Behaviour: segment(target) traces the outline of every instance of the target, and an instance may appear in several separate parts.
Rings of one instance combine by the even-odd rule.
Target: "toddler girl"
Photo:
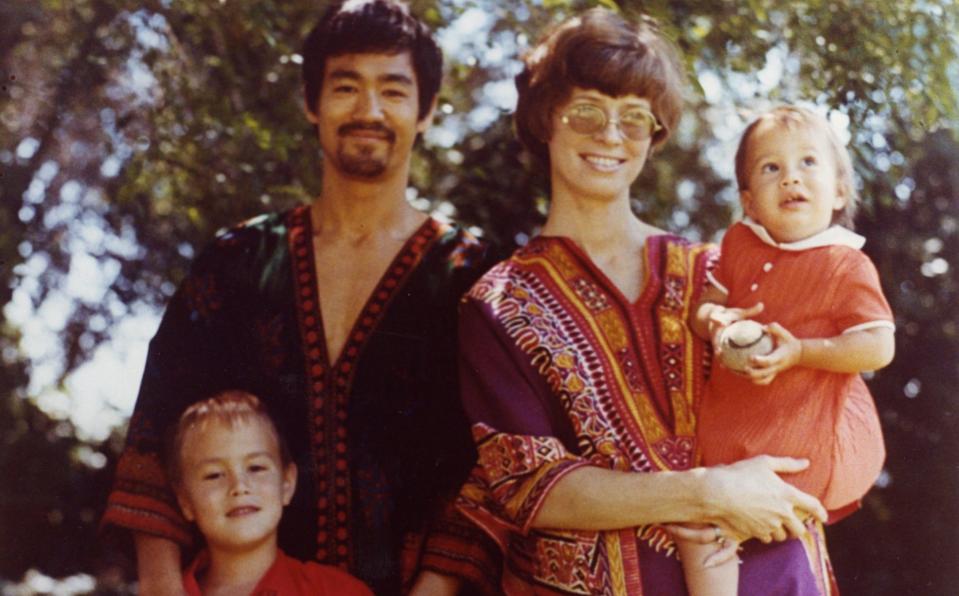
[[[849,156],[825,118],[803,108],[788,106],[772,110],[755,121],[745,130],[736,155],[736,174],[746,218],[732,226],[723,238],[720,262],[702,301],[692,314],[690,322],[696,333],[719,347],[723,329],[736,320],[751,318],[763,324],[776,343],[772,353],[752,357],[742,372],[733,371],[716,362],[696,425],[703,466],[725,464],[762,454],[808,458],[811,467],[786,478],[794,486],[819,498],[830,513],[830,522],[854,511],[879,474],[885,454],[876,407],[859,373],[881,368],[890,362],[894,353],[893,318],[872,262],[860,251],[865,239],[850,230],[857,199]],[[708,568],[702,563],[715,547],[678,541],[690,593],[694,596],[736,594],[739,570],[735,560]],[[763,542],[785,539],[784,531],[764,538]],[[724,544],[728,538],[718,529],[717,540]]]

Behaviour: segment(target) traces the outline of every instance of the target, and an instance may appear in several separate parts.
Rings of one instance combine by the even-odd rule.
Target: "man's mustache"
[[[379,133],[387,140],[393,142],[396,136],[395,132],[381,124],[377,123],[352,122],[338,127],[338,135],[343,136],[356,131],[367,131]]]

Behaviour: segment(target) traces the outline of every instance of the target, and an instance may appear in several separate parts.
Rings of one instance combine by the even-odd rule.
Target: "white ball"
[[[755,355],[765,355],[773,351],[775,346],[773,338],[768,334],[760,323],[750,320],[739,320],[726,327],[720,335],[721,359],[724,365],[733,371],[743,371],[748,367],[750,358]]]

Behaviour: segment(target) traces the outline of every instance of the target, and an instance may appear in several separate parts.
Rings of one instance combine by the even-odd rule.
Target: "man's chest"
[[[398,247],[384,246],[379,248],[369,247],[319,247],[314,251],[317,292],[328,357],[332,363],[336,360],[363,310],[376,292],[393,292],[396,288],[380,287]]]

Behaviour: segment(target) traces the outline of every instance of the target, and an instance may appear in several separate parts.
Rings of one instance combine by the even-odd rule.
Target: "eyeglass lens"
[[[564,121],[576,132],[582,134],[594,134],[604,129],[608,123],[606,114],[600,107],[584,104],[571,108],[564,117]],[[623,135],[632,140],[643,140],[651,136],[656,126],[655,118],[648,111],[638,108],[626,110],[619,118],[617,124]]]

